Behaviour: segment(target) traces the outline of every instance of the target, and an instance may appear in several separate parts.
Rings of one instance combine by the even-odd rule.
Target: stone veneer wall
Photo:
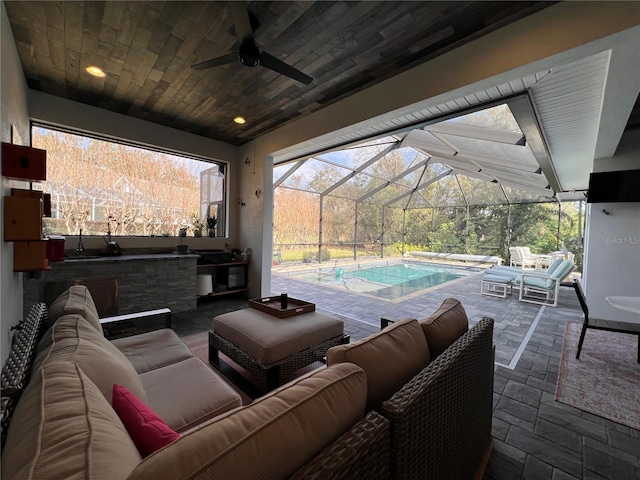
[[[111,278],[118,278],[118,314],[125,314],[161,308],[170,308],[173,313],[188,311],[196,308],[197,301],[196,290],[196,271],[197,255],[175,256],[150,255],[132,258],[123,257],[105,258],[94,261],[51,262],[51,270],[43,271],[39,278],[28,279],[29,275],[24,275],[24,303],[25,313],[35,303],[44,300],[45,283],[56,282],[80,283],[84,280]]]

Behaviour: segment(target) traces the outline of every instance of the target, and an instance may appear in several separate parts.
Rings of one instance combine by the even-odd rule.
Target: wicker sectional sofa
[[[350,478],[388,478],[389,458],[389,422],[376,412],[365,412],[366,394],[366,377],[363,370],[351,363],[312,372],[242,408],[239,395],[218,374],[192,355],[172,330],[164,329],[110,341],[103,336],[95,307],[87,288],[74,285],[48,308],[43,304],[36,305],[15,337],[11,354],[2,372],[3,444],[1,477],[9,479],[144,479],[217,478],[221,479],[308,478],[295,472],[310,465],[323,478],[333,478],[337,472]],[[114,384],[121,385],[154,411],[173,431],[182,434],[177,440],[144,457],[124,421],[116,412],[112,396]]]
[[[469,329],[465,310],[457,299],[447,297],[435,312],[421,320],[411,319],[393,321],[382,319],[380,332],[348,345],[334,347],[326,354],[329,367],[346,362],[357,364],[366,371],[368,385],[367,408],[379,412],[390,421],[391,430],[390,453],[390,477],[396,480],[415,479],[464,479],[481,478],[491,451],[491,432],[493,401],[493,376],[494,372],[493,319],[485,317]]]
[[[173,338],[173,332],[161,330],[112,342],[99,338],[92,314],[63,313],[38,341],[41,320],[46,320],[47,309],[39,304],[15,337],[14,348],[3,370],[3,434],[8,432],[2,455],[2,478],[23,479],[123,479],[190,478],[233,479],[358,479],[467,478],[478,468],[490,444],[492,374],[493,370],[492,319],[484,319],[456,340],[434,359],[420,356],[420,361],[407,364],[397,352],[412,353],[401,343],[408,340],[412,349],[423,349],[421,324],[415,320],[400,321],[345,351],[341,346],[328,354],[328,366],[309,373],[242,407],[221,398],[233,396],[222,387],[213,395],[210,377],[203,392],[196,380],[186,389],[175,364],[187,361],[191,370],[197,370],[191,357],[171,363],[162,357],[187,354]],[[124,384],[154,409],[181,437],[143,459],[111,404],[110,383]],[[380,358],[354,355],[369,343],[383,359],[392,359],[397,369],[382,368],[384,374],[395,377],[391,394],[367,361],[379,362]],[[144,379],[145,374],[169,367]],[[217,376],[212,370],[200,374]],[[130,365],[119,362],[124,357]],[[31,374],[22,376],[21,369]]]

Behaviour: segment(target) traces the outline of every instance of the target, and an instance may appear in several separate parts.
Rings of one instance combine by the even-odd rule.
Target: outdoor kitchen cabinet
[[[233,261],[222,263],[199,263],[197,266],[197,275],[211,275],[212,283],[212,292],[205,295],[198,295],[199,298],[213,297],[218,296],[244,292],[248,291],[248,268],[251,261]]]

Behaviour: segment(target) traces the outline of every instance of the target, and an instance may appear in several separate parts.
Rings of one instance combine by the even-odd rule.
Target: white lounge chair
[[[512,293],[512,288],[519,287],[523,271],[521,267],[495,266],[485,271],[481,279],[481,294],[490,296],[494,296],[504,298]],[[535,270],[547,277],[552,274],[562,264],[564,260],[560,258],[553,260],[548,269],[544,270]]]
[[[536,268],[537,265],[536,258],[526,257],[521,247],[509,247],[510,257],[510,263],[511,267],[520,266],[523,270],[528,267],[531,268]]]
[[[485,270],[485,274],[496,275],[515,276],[519,277],[523,272],[522,268],[518,267],[514,267],[503,265],[497,265]],[[540,268],[540,272],[549,275],[565,260],[561,257],[553,259],[549,265],[547,269],[541,270]]]
[[[559,288],[562,281],[572,272],[577,268],[571,260],[564,260],[550,275],[545,273],[523,271],[520,281],[520,287],[519,300],[524,302],[542,305],[557,306]]]
[[[536,268],[541,268],[548,267],[551,263],[553,259],[552,255],[536,254],[532,253],[529,247],[525,247],[521,247],[524,258],[533,259],[536,263]]]

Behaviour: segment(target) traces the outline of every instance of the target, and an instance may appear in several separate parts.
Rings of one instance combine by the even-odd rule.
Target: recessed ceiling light
[[[238,124],[242,124],[246,123],[246,122],[245,118],[241,116],[238,116],[234,118],[233,121]]]
[[[106,76],[106,75],[102,69],[96,66],[89,66],[85,69],[90,75],[101,78]]]

